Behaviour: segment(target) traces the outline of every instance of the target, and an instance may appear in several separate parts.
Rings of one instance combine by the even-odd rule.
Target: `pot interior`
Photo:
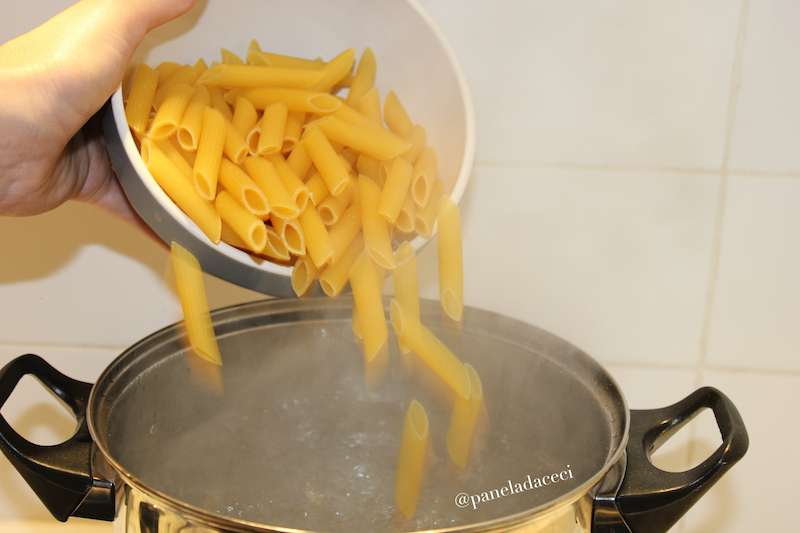
[[[134,485],[172,506],[213,518],[320,532],[388,532],[461,527],[540,511],[589,491],[620,456],[627,435],[628,411],[615,383],[594,360],[566,342],[530,325],[486,311],[466,308],[462,325],[442,319],[438,302],[422,302],[422,322],[463,361],[474,366],[482,381],[484,398],[466,468],[460,469],[448,456],[446,439],[455,396],[416,356],[402,357],[390,325],[388,351],[367,366],[351,329],[352,299],[271,300],[225,309],[213,314],[224,365],[216,368],[191,354],[182,324],[162,330],[127,350],[104,372],[93,389],[89,423],[96,442],[110,463]],[[427,410],[430,429],[417,508],[412,520],[406,518],[395,508],[395,476],[405,413],[413,398]]]

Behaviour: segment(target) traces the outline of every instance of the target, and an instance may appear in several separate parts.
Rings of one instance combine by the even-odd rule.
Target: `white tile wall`
[[[471,83],[478,123],[477,159],[471,183],[462,203],[465,237],[467,303],[524,319],[559,334],[597,357],[620,382],[632,408],[655,408],[677,401],[702,384],[717,386],[735,401],[748,425],[752,445],[747,455],[673,530],[680,533],[725,533],[784,530],[799,471],[791,449],[798,438],[800,374],[800,140],[800,7],[783,0],[605,1],[421,0],[450,38]],[[163,281],[168,256],[158,245],[90,207],[69,204],[51,213],[30,219],[0,219],[0,363],[27,351],[39,352],[68,373],[91,381],[117,352],[148,333],[177,319],[180,310],[173,292]],[[7,462],[0,460],[0,531],[60,531]],[[56,440],[70,425],[32,384],[16,392],[2,414],[36,438]],[[664,469],[685,469],[708,455],[719,440],[712,420],[686,427],[657,456]],[[35,4],[11,3],[0,22],[0,42],[29,30],[68,4],[69,0],[43,0]],[[212,305],[218,307],[260,296],[209,278]],[[436,278],[428,272],[422,275],[423,294],[436,296]],[[432,246],[419,257],[423,267],[436,263]],[[40,427],[28,421],[29,412],[48,413]],[[90,530],[111,531],[105,524]]]

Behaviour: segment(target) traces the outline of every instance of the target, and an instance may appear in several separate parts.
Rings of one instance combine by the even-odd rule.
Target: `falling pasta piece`
[[[466,399],[459,396],[456,397],[447,436],[447,446],[450,457],[461,468],[465,468],[474,430],[483,397],[482,386],[478,374],[471,365],[465,364],[470,383],[470,396]]]
[[[425,410],[417,400],[412,400],[407,412],[401,441],[395,487],[395,495],[398,507],[407,518],[411,518],[414,514],[417,505],[420,483],[422,475],[425,452],[427,446],[429,423]]]

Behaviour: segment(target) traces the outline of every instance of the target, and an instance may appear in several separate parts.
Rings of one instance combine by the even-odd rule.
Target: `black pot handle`
[[[711,487],[730,467],[742,458],[748,448],[749,438],[740,414],[731,401],[717,389],[705,386],[674,405],[660,409],[631,411],[631,431],[626,449],[627,467],[615,499],[616,506],[626,525],[632,533],[663,533],[670,529]],[[652,453],[682,427],[706,408],[712,409],[722,436],[722,443],[714,453],[699,465],[685,472],[666,472],[655,467],[651,461]]]
[[[86,413],[92,384],[74,380],[57,371],[39,356],[28,354],[14,359],[0,371],[0,408],[5,403],[22,377],[29,374],[35,377],[63,401],[71,409],[77,420],[77,431],[68,441],[54,446],[42,446],[31,443],[18,434],[0,414],[0,448],[57,520],[64,521],[70,516],[108,520],[114,520],[114,490],[113,483],[92,476],[92,458],[93,446],[86,420]]]

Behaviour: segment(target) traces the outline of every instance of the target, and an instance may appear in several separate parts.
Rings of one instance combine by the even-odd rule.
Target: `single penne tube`
[[[376,126],[383,126],[379,93],[377,87],[373,87],[362,96],[358,103],[357,110],[362,114],[374,122]]]
[[[306,178],[313,163],[302,143],[298,141],[295,143],[286,159],[289,165],[298,177],[305,181]]]
[[[286,154],[292,152],[295,146],[299,143],[302,133],[305,121],[306,113],[299,111],[290,111],[287,116],[282,146],[280,150],[281,152]]]
[[[376,60],[371,48],[366,47],[358,63],[355,74],[348,93],[346,104],[355,109],[361,99],[374,85],[376,73]]]
[[[383,109],[384,119],[389,129],[402,137],[406,138],[414,125],[396,95],[393,91],[389,91],[386,96]]]
[[[225,87],[274,87],[306,89],[312,86],[324,77],[324,71],[313,69],[244,65],[222,64],[207,70],[197,79],[197,83]]]
[[[298,218],[285,219],[270,215],[270,220],[274,229],[291,255],[304,256],[307,250],[305,238],[301,225]]]
[[[416,231],[416,216],[417,206],[410,191],[410,189],[405,198],[399,214],[398,215],[395,224],[396,229],[404,233],[411,233]]]
[[[413,197],[419,207],[423,207],[427,205],[431,195],[433,182],[437,179],[438,160],[435,148],[428,146],[423,149],[414,166],[411,189]]]
[[[310,201],[316,206],[320,204],[330,193],[327,188],[325,181],[319,171],[315,171],[314,173],[305,183],[308,190],[308,196]]]
[[[355,59],[355,49],[348,49],[343,52],[327,63],[320,69],[323,73],[323,77],[310,87],[318,91],[328,92],[350,73]]]
[[[257,156],[259,142],[262,128],[262,121],[258,120],[251,129],[245,136],[247,142],[250,155]]]
[[[388,329],[382,302],[380,282],[382,278],[381,269],[371,258],[365,249],[354,262],[349,274],[349,278],[364,343],[365,361],[371,361],[382,347],[388,338]]]
[[[301,212],[305,208],[308,202],[308,188],[298,176],[294,172],[289,165],[284,157],[280,153],[276,152],[266,156],[267,160],[272,163],[278,175],[281,179],[286,189]]]
[[[259,65],[273,67],[299,68],[312,69],[319,69],[326,65],[321,59],[308,59],[260,51],[249,50],[247,57],[249,62]]]
[[[429,238],[432,234],[436,219],[438,208],[438,201],[444,193],[444,187],[443,183],[439,178],[434,181],[428,204],[420,209],[418,205],[415,220],[415,231],[424,238]]]
[[[377,182],[379,176],[381,161],[376,160],[376,159],[361,153],[358,158],[355,167],[358,173],[366,175]]]
[[[343,165],[342,161],[322,131],[314,123],[307,126],[301,140],[309,156],[324,180],[327,188],[333,195],[341,194],[346,187],[350,176],[348,169]]]
[[[159,84],[163,84],[167,79],[179,69],[181,68],[181,65],[175,62],[165,61],[158,64],[155,69],[159,74]]]
[[[350,204],[356,193],[358,187],[355,179],[351,177],[349,182],[344,192],[338,196],[328,195],[317,207],[321,219],[326,226],[331,226],[337,222]]]
[[[172,137],[163,141],[157,141],[157,143],[168,143],[172,145],[174,149],[175,153],[179,155],[181,159],[189,165],[190,172],[189,175],[193,175],[191,171],[193,166],[196,159],[196,152],[188,151],[184,150],[181,146],[176,137]],[[190,177],[190,182],[192,179]]]
[[[270,214],[282,218],[295,218],[299,215],[300,211],[292,196],[285,186],[272,163],[264,159],[252,156],[248,156],[244,161],[244,166],[247,173],[256,183],[265,195],[270,207]]]
[[[241,164],[245,157],[249,156],[249,147],[246,139],[229,119],[223,116],[225,123],[226,130],[223,147],[223,153],[232,161],[237,164]]]
[[[197,75],[192,66],[186,65],[181,66],[162,83],[160,83],[154,95],[153,106],[157,111],[164,97],[174,86],[183,84],[193,86],[197,79]]]
[[[437,226],[438,230],[438,267],[440,296],[442,308],[449,317],[456,321],[461,321],[463,310],[463,261],[461,223],[459,208],[452,199],[444,194],[438,202]]]
[[[351,148],[346,147],[338,154],[348,163],[349,171],[356,165],[360,153],[355,150]]]
[[[200,75],[208,69],[208,66],[206,62],[201,58],[200,57],[194,65],[193,64],[193,69],[194,69],[198,79]]]
[[[288,112],[288,108],[284,102],[276,102],[266,107],[262,116],[260,133],[257,146],[256,154],[263,157],[269,154],[280,152],[283,142]]]
[[[363,340],[363,336],[362,331],[361,324],[357,310],[355,306],[354,306],[352,311],[351,328],[355,337],[359,339]]]
[[[395,224],[404,202],[408,194],[412,176],[413,166],[402,158],[399,157],[394,159],[388,173],[387,179],[381,192],[377,212],[386,220],[392,224]]]
[[[416,253],[410,242],[404,241],[395,253],[397,267],[392,272],[394,298],[405,312],[409,320],[420,322],[420,309]],[[403,353],[410,353],[410,348],[401,341],[400,348]]]
[[[177,131],[184,113],[194,93],[194,88],[184,84],[179,84],[169,89],[165,95],[150,127],[150,130],[147,135],[153,139],[165,139],[171,136]]]
[[[470,386],[470,392],[469,397],[465,399],[460,396],[456,396],[447,435],[447,446],[450,457],[461,469],[465,468],[467,461],[475,425],[480,409],[483,398],[483,392],[480,379],[474,368],[470,364],[465,364]]]
[[[381,192],[378,186],[370,179],[362,174],[358,176],[358,185],[362,217],[362,230],[364,234],[366,248],[375,262],[383,268],[392,269],[396,266],[392,249],[387,223],[378,213],[378,206]]]
[[[364,249],[363,235],[359,232],[338,260],[334,263],[328,265],[319,276],[320,284],[325,294],[331,297],[337,296],[343,289],[349,279],[349,273],[355,261]]]
[[[226,66],[231,65],[244,65],[244,61],[236,54],[229,50],[224,48],[220,48],[221,56],[221,61],[222,65]]]
[[[200,266],[197,260],[188,250],[173,242],[171,246],[173,265],[178,293],[184,316],[187,333],[190,345],[199,356],[217,365],[221,365],[222,361],[218,345],[212,324]]]
[[[247,209],[259,219],[264,220],[269,213],[269,205],[265,195],[250,176],[238,166],[225,157],[221,162],[218,181],[231,195],[237,202]]]
[[[390,317],[393,328],[399,340],[418,355],[424,362],[463,398],[468,398],[470,393],[469,379],[465,367],[451,351],[429,330],[421,323],[408,317],[396,299],[392,299],[390,306]]]
[[[264,250],[260,251],[251,250],[249,244],[247,243],[223,220],[221,227],[221,241],[227,244],[245,251],[253,255],[262,255]],[[267,227],[266,225],[265,225],[265,232]]]
[[[260,255],[272,260],[287,261],[291,258],[290,253],[287,247],[274,227],[270,226],[265,226],[267,231],[267,243]]]
[[[144,133],[147,129],[148,122],[151,112],[154,97],[158,83],[159,73],[147,65],[143,63],[137,67],[131,87],[125,109],[126,117],[128,125],[137,133]]]
[[[187,182],[193,186],[192,168],[183,156],[177,147],[168,140],[155,140],[147,138],[142,141],[142,154],[151,146],[156,146],[163,154],[167,156]]]
[[[226,118],[232,121],[233,115],[230,106],[225,98],[226,93],[220,88],[215,86],[206,86],[211,99],[211,106],[222,114]],[[235,103],[235,98],[231,101]]]
[[[220,242],[221,218],[212,205],[202,198],[192,183],[186,180],[180,169],[153,143],[142,143],[142,157],[144,162],[154,179],[175,204],[191,219],[210,240],[216,244]]]
[[[333,244],[327,230],[320,217],[313,205],[307,205],[305,209],[301,212],[298,218],[304,234],[307,252],[311,257],[316,267],[321,268],[329,261],[334,252]]]
[[[411,143],[411,147],[399,156],[412,164],[416,163],[423,150],[427,147],[427,135],[425,130],[422,126],[415,124],[404,138]]]
[[[395,497],[398,507],[405,516],[410,519],[414,515],[417,504],[420,484],[422,476],[429,431],[429,424],[427,415],[421,404],[416,400],[412,400],[406,414],[401,440],[395,484]]]
[[[307,255],[298,259],[293,268],[291,276],[291,284],[294,291],[297,296],[303,296],[309,289],[319,274],[319,271],[313,260]]]
[[[204,111],[202,131],[198,145],[197,156],[193,168],[193,175],[195,187],[204,199],[211,200],[215,199],[219,168],[221,162],[227,129],[224,117],[219,112],[212,108],[206,108]]]
[[[228,191],[222,190],[217,195],[215,201],[215,206],[223,221],[247,244],[247,248],[256,252],[261,252],[266,245],[267,236],[264,222],[256,217],[254,214],[245,208],[234,199]]]
[[[245,139],[255,125],[258,120],[258,114],[255,108],[249,100],[243,97],[238,97],[234,103],[234,109],[232,119],[231,121]]]
[[[290,111],[309,113],[330,114],[343,105],[337,98],[327,93],[312,90],[285,88],[252,88],[250,89],[235,89],[227,92],[225,96],[226,100],[235,102],[236,98],[241,97],[247,98],[257,110],[264,110],[268,105],[278,102],[284,102]]]
[[[376,127],[373,125],[365,126],[353,124],[335,116],[326,116],[314,122],[328,139],[345,145],[379,160],[390,159],[395,157],[405,151],[411,146],[409,142],[388,130]]]
[[[338,262],[352,242],[361,232],[362,225],[361,206],[358,204],[351,204],[339,218],[337,222],[331,226],[328,232],[334,247],[334,253],[330,260],[333,265]]]
[[[189,151],[197,151],[199,140],[202,130],[203,117],[205,108],[210,105],[210,96],[207,90],[204,86],[195,86],[192,96],[182,116],[176,133],[176,137],[182,149]]]

